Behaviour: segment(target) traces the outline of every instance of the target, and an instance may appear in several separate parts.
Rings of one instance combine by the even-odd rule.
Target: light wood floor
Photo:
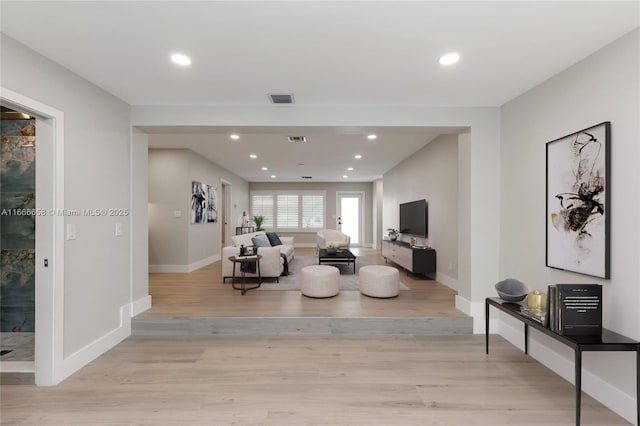
[[[574,425],[574,390],[573,386],[498,336],[491,336],[491,354],[484,354],[484,336],[464,335],[438,336],[339,336],[335,335],[265,336],[195,335],[183,336],[147,336],[133,335],[55,387],[37,387],[31,384],[1,385],[0,390],[0,424],[5,425],[313,425],[550,425]],[[399,298],[380,300],[361,297],[357,291],[345,291],[330,299],[308,299],[293,291],[250,291],[244,296],[221,281],[220,262],[190,274],[151,274],[150,287],[154,306],[141,317],[217,316],[465,316],[453,307],[455,292],[434,281],[403,275],[400,279],[413,290],[400,292]],[[582,425],[616,425],[628,423],[591,398],[583,394]],[[315,250],[296,249],[297,255],[313,254]],[[360,250],[359,255],[376,256],[374,250]]]
[[[409,287],[412,291],[400,291],[398,298],[388,299],[378,299],[361,296],[358,291],[342,291],[336,297],[325,299],[313,299],[302,296],[299,291],[249,291],[243,296],[240,291],[233,289],[229,280],[224,284],[221,275],[221,261],[188,274],[149,274],[149,291],[152,297],[152,308],[138,316],[143,317],[292,317],[307,316],[355,317],[462,317],[466,315],[455,308],[455,291],[435,281],[416,275],[407,275],[403,269],[400,273],[400,280]],[[379,250],[367,249],[353,249],[355,256],[368,256],[381,265],[385,263]],[[315,248],[296,248],[296,256],[315,255]]]
[[[492,335],[491,354],[484,355],[484,337],[468,335],[446,336],[411,336],[349,337],[345,336],[247,337],[217,336],[155,337],[132,336],[57,386],[5,385],[1,387],[0,417],[2,425],[373,425],[517,425],[574,425],[574,387],[499,337]],[[583,399],[582,425],[616,425],[628,423],[586,395]]]

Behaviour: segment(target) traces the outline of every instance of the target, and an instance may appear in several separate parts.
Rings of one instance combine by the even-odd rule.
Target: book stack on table
[[[548,286],[547,313],[547,326],[553,331],[563,335],[602,335],[602,286],[598,284],[557,284]]]

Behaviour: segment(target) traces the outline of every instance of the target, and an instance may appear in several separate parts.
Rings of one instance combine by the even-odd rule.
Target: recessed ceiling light
[[[460,58],[460,55],[456,52],[451,52],[442,56],[439,61],[441,65],[450,65],[454,64],[458,62]]]
[[[267,167],[263,167],[261,168],[263,171],[267,171],[269,169]]]
[[[358,154],[354,155],[354,158],[357,159],[361,159],[362,157],[362,155]]]
[[[231,133],[230,138],[234,140],[238,140],[240,137],[240,136],[236,134],[232,134]]]
[[[255,159],[257,158],[257,155],[255,154],[250,154],[250,158]]]
[[[377,138],[377,135],[373,134],[371,134],[366,137],[370,140],[373,140]]]
[[[172,62],[182,66],[186,66],[191,64],[191,59],[185,55],[183,54],[173,54],[171,57]]]
[[[343,175],[343,178],[346,178],[344,179],[348,178],[348,175]]]
[[[355,170],[354,169],[353,167],[350,167],[346,170],[351,171]]]
[[[271,175],[271,178],[276,178],[276,175]]]

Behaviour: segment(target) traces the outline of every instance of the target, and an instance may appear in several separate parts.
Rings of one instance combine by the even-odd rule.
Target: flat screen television
[[[404,234],[418,236],[427,238],[428,234],[428,203],[425,199],[400,204],[399,208],[400,226],[399,233]]]

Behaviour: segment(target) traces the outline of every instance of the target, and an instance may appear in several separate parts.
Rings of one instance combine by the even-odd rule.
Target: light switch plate
[[[76,225],[74,224],[67,224],[66,233],[66,239],[69,240],[75,240],[76,238]]]
[[[119,222],[115,224],[115,236],[122,236],[122,223]]]

